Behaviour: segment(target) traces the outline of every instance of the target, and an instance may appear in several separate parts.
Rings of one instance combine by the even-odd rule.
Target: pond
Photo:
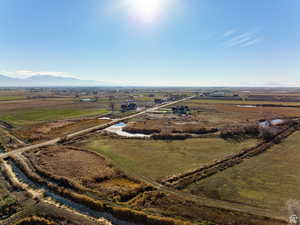
[[[126,125],[126,123],[122,122],[120,122],[116,124],[111,127],[125,127]]]

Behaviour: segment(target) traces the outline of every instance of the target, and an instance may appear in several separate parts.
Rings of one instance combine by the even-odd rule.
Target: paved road
[[[186,98],[176,101],[175,101],[157,106],[154,107],[135,114],[118,119],[116,119],[104,124],[96,126],[76,132],[68,135],[64,137],[60,137],[44,142],[20,148],[3,154],[0,154],[0,159],[3,159],[15,154],[36,149],[40,147],[42,147],[56,144],[65,138],[69,139],[72,138],[89,133],[94,131],[103,129],[107,127],[115,124],[119,122],[137,117],[149,112],[157,110],[161,108],[165,107],[193,98],[194,96]]]

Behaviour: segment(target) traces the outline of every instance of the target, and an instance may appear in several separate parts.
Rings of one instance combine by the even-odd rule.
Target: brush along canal
[[[48,180],[39,180],[37,175],[28,173],[27,169],[17,161],[14,159],[10,159],[9,162],[11,166],[14,173],[18,179],[29,186],[34,189],[39,189],[44,191],[44,195],[64,206],[72,209],[79,213],[95,218],[103,218],[109,221],[114,224],[127,225],[158,224],[163,225],[172,225],[191,224],[191,223],[176,219],[157,216],[147,214],[141,211],[137,211],[114,204],[93,199],[87,196],[76,193],[64,187],[61,187],[52,181]]]

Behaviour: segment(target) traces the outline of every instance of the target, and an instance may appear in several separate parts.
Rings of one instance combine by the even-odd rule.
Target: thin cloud
[[[236,33],[237,33],[237,29],[231,29],[227,31],[223,34],[225,36],[223,37],[228,37]]]
[[[15,72],[17,73],[15,74],[22,75],[27,75],[31,76],[38,75],[48,75],[59,76],[68,75],[64,72],[48,71],[37,71],[37,72],[29,70],[19,70]]]
[[[71,77],[75,78],[77,77],[73,75],[66,72],[52,71],[40,71],[24,70],[10,71],[4,70],[0,70],[0,74],[8,75],[13,77],[22,78],[31,77],[29,76],[46,75],[56,76]]]
[[[247,47],[252,46],[261,42],[265,39],[264,38],[259,36],[256,32],[249,32],[241,33],[237,34],[237,32],[229,34],[229,30],[227,33],[226,31],[227,36],[223,35],[228,38],[223,43],[225,47]],[[233,35],[234,34],[236,35]]]
[[[242,45],[241,46],[241,47],[245,47],[254,45],[259,43],[263,41],[265,39],[262,37],[258,38],[257,38],[253,40],[247,42]]]
[[[251,33],[244,33],[246,34],[239,35],[233,38],[228,41],[227,42],[226,44],[230,47],[232,47],[240,45],[251,40]]]

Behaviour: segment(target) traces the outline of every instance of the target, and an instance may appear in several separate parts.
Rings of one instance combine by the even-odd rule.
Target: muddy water
[[[115,218],[112,214],[104,212],[101,212],[93,210],[88,207],[81,204],[75,202],[71,200],[58,195],[52,191],[46,186],[45,185],[41,185],[29,179],[13,162],[10,162],[12,166],[13,171],[16,175],[18,179],[24,183],[28,184],[31,188],[36,189],[41,189],[45,190],[45,194],[50,197],[54,200],[59,203],[75,210],[82,214],[83,214],[96,218],[104,218],[114,224],[119,225],[144,225],[142,224],[141,224],[130,222],[125,221]]]

